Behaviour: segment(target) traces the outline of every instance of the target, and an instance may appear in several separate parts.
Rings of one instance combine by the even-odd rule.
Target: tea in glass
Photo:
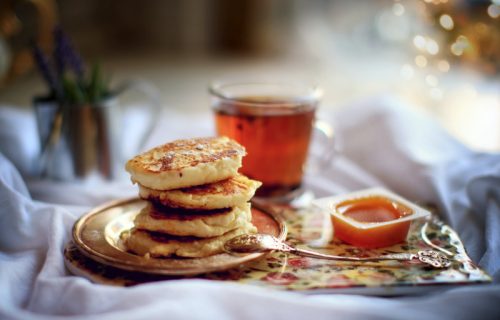
[[[315,88],[297,90],[296,85],[278,84],[254,84],[235,84],[212,86],[213,104],[217,134],[227,136],[241,143],[247,149],[247,156],[243,158],[243,165],[240,171],[251,178],[261,181],[264,185],[256,191],[258,196],[268,197],[281,196],[297,189],[301,186],[305,163],[307,158],[315,114],[319,99],[319,90]],[[261,91],[264,95],[258,95]]]

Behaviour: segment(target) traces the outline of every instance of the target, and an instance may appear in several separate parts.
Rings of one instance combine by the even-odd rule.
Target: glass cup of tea
[[[243,165],[240,172],[253,179],[261,181],[263,185],[257,190],[257,196],[265,198],[277,198],[284,197],[299,190],[301,186],[313,130],[316,127],[322,131],[320,126],[315,126],[315,114],[323,92],[316,86],[290,82],[215,82],[210,85],[209,91],[212,99],[212,108],[215,114],[215,127],[218,135],[230,137],[246,147],[247,155],[243,159]]]

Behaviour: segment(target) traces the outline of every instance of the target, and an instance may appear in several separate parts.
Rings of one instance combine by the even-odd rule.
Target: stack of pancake
[[[237,235],[257,232],[251,221],[251,207],[249,201],[261,183],[250,179],[238,173],[242,158],[246,153],[244,147],[226,137],[178,140],[162,145],[135,157],[127,162],[126,169],[130,174],[133,182],[138,183],[141,197],[149,202],[135,218],[135,227],[126,235],[125,243],[129,250],[139,255],[157,257],[175,256],[192,258],[209,256],[223,252],[223,243]]]

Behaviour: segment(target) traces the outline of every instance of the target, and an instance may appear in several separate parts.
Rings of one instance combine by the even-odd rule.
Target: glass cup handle
[[[141,136],[135,149],[137,154],[141,148],[143,148],[148,139],[151,135],[159,120],[159,116],[161,111],[161,95],[159,90],[154,85],[144,80],[136,79],[127,81],[120,85],[116,91],[116,95],[119,96],[132,91],[136,91],[140,93],[146,97],[146,107],[150,110],[147,124],[144,131]]]
[[[315,133],[319,134],[321,138],[319,147],[320,151],[318,155],[313,158],[310,153],[306,169],[313,174],[319,174],[330,166],[331,166],[336,154],[339,154],[339,147],[338,138],[335,133],[334,128],[331,124],[323,120],[315,119],[313,123],[313,126]],[[322,248],[329,244],[333,237],[333,230],[329,213],[323,212],[323,220],[321,233],[320,237],[308,243],[309,246],[316,248]]]
[[[308,161],[307,169],[313,172],[318,172],[327,168],[331,164],[334,157],[338,152],[337,138],[335,135],[334,127],[326,121],[317,119],[313,123],[313,127],[315,131],[321,135],[321,152],[316,159],[312,161]]]

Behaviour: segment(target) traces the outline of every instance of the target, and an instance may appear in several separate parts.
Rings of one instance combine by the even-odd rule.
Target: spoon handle
[[[379,261],[386,260],[392,260],[407,261],[415,259],[418,259],[418,255],[409,253],[399,253],[395,254],[383,255],[375,257],[363,257],[343,256],[324,254],[303,249],[293,248],[291,253],[302,256],[314,258],[319,258],[329,260],[347,261],[360,262]]]
[[[298,255],[308,257],[340,261],[363,262],[372,262],[388,260],[405,261],[410,261],[415,260],[436,268],[445,268],[451,265],[451,261],[446,257],[436,251],[430,250],[419,251],[418,253],[397,253],[377,256],[375,257],[364,257],[342,256],[324,254],[294,247],[290,247],[289,252]]]

